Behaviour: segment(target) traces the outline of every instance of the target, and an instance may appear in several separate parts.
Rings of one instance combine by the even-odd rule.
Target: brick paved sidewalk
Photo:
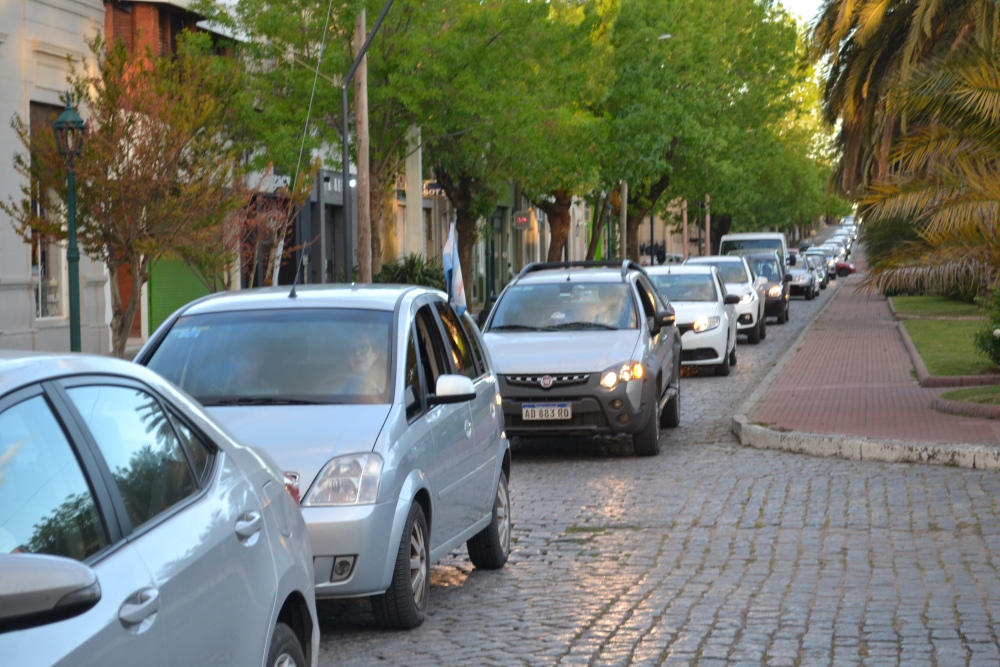
[[[1000,421],[952,415],[933,410],[929,404],[942,390],[921,388],[917,382],[913,365],[891,314],[886,298],[878,295],[869,296],[857,293],[858,276],[850,276],[833,297],[832,302],[807,332],[757,405],[747,415],[749,422],[768,425],[772,430],[867,437],[905,441],[962,444],[1000,444]]]

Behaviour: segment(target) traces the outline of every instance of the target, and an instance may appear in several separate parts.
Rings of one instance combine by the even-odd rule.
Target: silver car
[[[441,292],[409,286],[317,286],[248,290],[211,296],[184,306],[164,323],[138,354],[137,359],[185,389],[240,438],[269,452],[291,480],[298,480],[302,512],[312,540],[316,594],[320,598],[370,596],[377,623],[388,628],[415,628],[427,613],[430,564],[465,542],[472,564],[484,569],[502,568],[510,552],[509,447],[505,436],[496,376],[477,328],[467,313],[459,317]]]
[[[119,360],[94,356],[0,352],[0,657],[9,665],[193,665],[216,664],[286,667],[318,664],[319,635],[313,590],[311,552],[305,525],[279,471],[269,457],[232,439],[188,397],[147,369]]]

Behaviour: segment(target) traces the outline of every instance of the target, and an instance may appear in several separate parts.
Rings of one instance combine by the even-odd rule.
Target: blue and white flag
[[[446,287],[449,301],[460,316],[467,310],[465,290],[459,256],[456,223],[452,221],[443,252],[442,264],[444,270]]]

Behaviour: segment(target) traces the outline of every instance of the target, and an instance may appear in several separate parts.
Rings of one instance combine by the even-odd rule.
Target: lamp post
[[[55,121],[53,125],[60,154],[66,162],[67,172],[67,197],[68,243],[67,254],[69,289],[70,333],[70,351],[81,352],[81,332],[79,290],[79,254],[76,235],[76,208],[74,162],[81,152],[86,125],[73,106],[68,92],[65,98],[65,108]]]

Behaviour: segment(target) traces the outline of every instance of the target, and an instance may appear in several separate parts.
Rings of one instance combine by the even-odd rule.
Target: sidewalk
[[[938,463],[980,469],[1000,470],[1000,421],[947,414],[932,409],[931,404],[945,389],[921,388],[911,360],[885,297],[858,293],[859,274],[847,278],[811,325],[804,332],[735,415],[732,428],[744,445],[855,459]]]

